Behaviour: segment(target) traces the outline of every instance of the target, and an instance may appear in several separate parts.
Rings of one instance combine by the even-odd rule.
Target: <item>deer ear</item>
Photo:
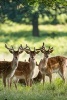
[[[51,49],[50,46],[48,50],[49,54],[53,52],[53,46]]]
[[[19,54],[20,54],[24,51],[20,51]]]
[[[30,51],[24,51],[28,54],[30,54]]]
[[[40,66],[39,65],[36,61],[36,66]]]
[[[13,51],[9,50],[9,52],[13,54]]]
[[[5,49],[6,47],[9,51],[9,52],[13,54],[14,50],[13,46],[12,45],[10,49],[5,43]]]
[[[35,53],[37,54],[41,51],[36,51]]]
[[[53,51],[54,50],[50,50],[49,53],[52,53]]]
[[[45,51],[41,50],[42,53],[45,53],[43,52]]]
[[[30,63],[30,58],[28,60]]]
[[[53,48],[52,50],[48,50],[49,54],[53,52]]]

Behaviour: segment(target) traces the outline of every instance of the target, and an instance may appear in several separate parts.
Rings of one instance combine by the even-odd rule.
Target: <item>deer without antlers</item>
[[[15,51],[13,47],[9,48],[5,43],[5,48],[7,48],[12,55],[13,53],[13,60],[11,62],[5,61],[0,61],[0,73],[2,73],[3,77],[3,83],[5,88],[6,86],[6,79],[8,82],[8,87],[10,84],[9,85],[10,81],[14,74],[16,69],[17,69],[18,65],[18,60],[19,54],[21,54],[24,50],[26,47],[24,48],[21,49],[23,50],[19,49],[23,46],[19,46],[17,52],[16,49]]]
[[[35,59],[35,55],[39,53],[40,51],[35,49],[35,47],[33,51],[27,46],[26,50],[25,51],[26,53],[30,55],[29,62],[24,61],[26,62],[19,62],[18,64],[18,68],[17,68],[15,73],[14,76],[15,77],[18,79],[16,80],[20,79],[24,79],[26,84],[26,86],[31,86],[32,84],[32,78],[34,69],[36,64]],[[15,87],[17,88],[16,81],[15,83]]]
[[[40,72],[42,73],[43,79],[43,83],[44,85],[45,75],[49,76],[50,82],[51,84],[52,77],[52,73],[56,73],[55,72],[59,74],[64,81],[65,81],[64,74],[64,69],[67,65],[67,58],[62,56],[57,56],[49,58],[48,59],[49,54],[53,52],[53,48],[48,47],[50,48],[47,50],[45,49],[44,42],[43,45],[41,49],[41,52],[44,54],[44,58],[40,61],[39,65],[37,64],[39,67]]]

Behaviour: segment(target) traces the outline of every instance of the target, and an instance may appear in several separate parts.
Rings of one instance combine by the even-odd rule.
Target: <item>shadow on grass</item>
[[[32,32],[30,31],[21,31],[14,33],[13,32],[9,33],[5,33],[5,32],[1,30],[0,35],[0,42],[6,43],[10,41],[10,40],[17,41],[19,39],[23,38],[27,41],[30,42],[31,41],[35,43],[36,42],[40,42],[40,41],[45,39],[46,38],[50,37],[51,38],[55,38],[58,37],[56,38],[62,37],[66,37],[67,35],[67,33],[65,32],[52,32],[44,31],[40,31],[40,36],[38,37],[34,37],[32,36]]]

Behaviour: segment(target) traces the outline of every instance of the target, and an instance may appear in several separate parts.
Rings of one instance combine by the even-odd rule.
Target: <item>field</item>
[[[14,45],[16,47],[20,45],[21,43],[24,47],[27,43],[31,48],[35,47],[37,48],[41,46],[44,41],[46,47],[52,46],[54,48],[54,52],[51,54],[55,56],[56,55],[65,55],[66,57],[67,53],[67,24],[65,25],[39,25],[40,35],[40,37],[33,37],[32,34],[32,26],[30,25],[26,25],[18,24],[10,22],[6,22],[5,24],[1,24],[0,27],[0,52],[7,52],[7,51],[4,46],[5,42],[6,43],[10,46],[10,45]]]
[[[50,84],[46,82],[43,88],[43,85],[40,83],[34,84],[31,88],[29,87],[22,86],[18,84],[18,88],[17,91],[13,85],[11,89],[6,88],[5,90],[2,85],[0,85],[0,95],[0,100],[61,100],[59,99],[63,100],[67,100],[67,84],[64,84],[62,80],[60,79],[56,79],[55,81]],[[0,83],[1,84],[3,83]]]
[[[10,47],[10,45],[14,45],[16,49],[21,43],[24,47],[27,43],[33,50],[33,47],[39,48],[42,44],[44,42],[47,49],[50,46],[54,48],[54,52],[50,55],[53,56],[59,55],[66,56],[67,58],[67,24],[63,25],[39,25],[40,35],[40,37],[33,37],[32,34],[32,26],[30,25],[25,25],[9,22],[7,22],[3,24],[0,24],[0,60],[4,59],[5,56],[5,60],[7,57],[7,60],[12,59],[11,56],[12,58],[11,54],[9,54],[8,50],[6,50],[4,46],[5,44],[5,43],[9,45]],[[56,79],[50,84],[48,83],[50,82],[46,82],[44,86],[40,83],[34,84],[33,85],[30,89],[30,87],[26,87],[22,85],[22,87],[19,83],[18,85],[18,89],[16,90],[14,86],[14,84],[11,89],[6,88],[5,90],[3,87],[2,80],[0,80],[0,100],[67,100],[67,83],[64,84],[62,80],[60,79],[62,78],[58,78]],[[29,57],[25,54],[22,54],[21,60],[28,58]],[[41,53],[40,53],[37,58],[38,62],[40,59]]]

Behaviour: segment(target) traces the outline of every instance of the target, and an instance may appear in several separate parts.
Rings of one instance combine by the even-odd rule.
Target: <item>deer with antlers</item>
[[[3,83],[5,88],[6,86],[6,79],[8,83],[8,87],[10,85],[10,81],[14,74],[16,69],[17,69],[18,65],[18,59],[19,55],[23,52],[26,47],[24,48],[21,49],[23,50],[19,49],[22,47],[20,45],[17,51],[16,50],[15,51],[13,47],[9,48],[5,43],[5,47],[8,49],[11,54],[13,54],[13,60],[11,62],[5,61],[0,61],[0,73],[1,73],[3,77]]]
[[[16,77],[17,80],[13,83],[15,83],[15,87],[17,88],[17,85],[16,84],[19,79],[24,79],[25,81],[26,86],[31,86],[32,84],[32,78],[34,69],[36,65],[35,59],[35,55],[39,53],[40,51],[41,50],[36,50],[35,47],[33,51],[27,46],[26,50],[25,51],[26,53],[30,55],[29,62],[24,61],[26,62],[19,61],[18,66],[15,72],[14,77]],[[21,49],[22,51],[22,48]]]
[[[47,50],[45,49],[44,42],[43,45],[41,49],[40,49],[43,54],[44,54],[44,58],[41,60],[39,64],[36,63],[37,66],[39,66],[39,69],[42,75],[43,79],[43,83],[44,85],[45,75],[49,76],[50,82],[51,84],[52,77],[52,73],[56,73],[55,72],[59,74],[64,81],[65,81],[64,74],[64,69],[67,65],[67,58],[62,56],[58,56],[52,57],[49,58],[49,54],[53,52],[53,48],[48,47],[50,48]]]

